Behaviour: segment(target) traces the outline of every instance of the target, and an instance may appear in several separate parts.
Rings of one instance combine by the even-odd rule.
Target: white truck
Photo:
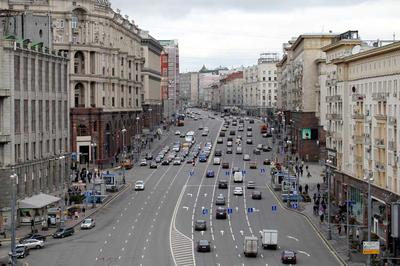
[[[247,257],[256,257],[258,253],[258,238],[254,236],[245,236],[244,241],[244,255]]]
[[[261,232],[261,236],[262,246],[264,249],[269,248],[277,249],[278,245],[278,230],[264,229]]]
[[[239,171],[240,172],[235,172],[234,175],[233,180],[234,178],[234,183],[242,183],[243,181],[243,173]]]

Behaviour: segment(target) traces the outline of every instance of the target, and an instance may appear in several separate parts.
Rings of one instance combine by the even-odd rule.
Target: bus
[[[195,142],[195,136],[194,138],[195,132],[193,131],[189,131],[186,133],[185,140],[186,142],[193,143]]]

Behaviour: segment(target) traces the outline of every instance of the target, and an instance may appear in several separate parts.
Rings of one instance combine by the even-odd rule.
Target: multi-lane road
[[[157,169],[146,167],[135,167],[127,173],[127,180],[131,185],[137,180],[145,180],[145,191],[134,191],[132,185],[95,215],[96,227],[86,231],[78,231],[71,237],[59,240],[48,240],[45,248],[31,253],[26,260],[31,265],[133,265],[137,266],[180,265],[280,265],[281,250],[290,249],[297,252],[298,265],[340,265],[332,252],[328,249],[315,231],[301,215],[281,208],[273,194],[266,185],[270,182],[269,167],[262,165],[263,159],[272,157],[271,153],[263,152],[259,155],[253,155],[253,150],[258,143],[272,145],[271,139],[263,138],[259,132],[260,121],[253,124],[245,121],[245,132],[237,132],[237,127],[230,125],[226,135],[229,136],[229,130],[236,129],[236,135],[243,135],[243,153],[249,153],[252,161],[257,161],[257,169],[249,169],[248,162],[243,161],[243,155],[235,154],[236,144],[233,144],[233,154],[226,154],[226,136],[222,144],[217,144],[216,140],[223,122],[222,118],[208,119],[208,113],[202,112],[203,120],[186,119],[185,126],[178,129],[183,132],[195,130],[197,143],[203,144],[208,141],[213,142],[213,149],[207,163],[196,162],[195,166],[188,164],[163,166],[159,165]],[[277,229],[279,233],[279,250],[264,250],[260,248],[257,258],[248,258],[243,256],[243,240],[245,236],[259,236],[262,229]],[[225,207],[232,210],[227,220],[215,220],[215,199],[218,194],[224,194],[226,201]],[[234,184],[230,171],[233,166],[245,171],[244,184]],[[259,200],[251,199],[251,190],[246,189],[246,183],[249,179],[255,181],[257,189],[261,191],[263,198]],[[222,169],[220,165],[213,165],[212,161],[215,149],[222,150],[222,161],[230,163],[230,169]],[[197,253],[196,244],[199,239],[208,239],[211,243],[211,253]],[[156,144],[155,155],[165,145],[170,145],[180,137],[171,134],[163,142]],[[194,231],[194,222],[198,219],[207,220],[207,230],[202,232]],[[253,127],[253,145],[245,144],[247,126]],[[237,186],[244,186],[244,196],[233,196],[233,188]],[[228,189],[219,189],[217,183],[221,178],[229,181]],[[208,136],[202,137],[198,126],[207,126],[210,130]],[[206,178],[206,171],[212,169],[215,173],[215,178]],[[276,211],[272,211],[272,206],[277,206]]]

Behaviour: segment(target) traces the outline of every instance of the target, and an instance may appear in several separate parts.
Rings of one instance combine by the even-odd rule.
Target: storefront
[[[60,198],[50,195],[42,193],[23,199],[18,201],[18,217],[17,217],[19,225],[32,225],[32,220],[36,224],[42,224],[43,220],[47,222],[47,209],[49,206],[56,205],[60,200]]]

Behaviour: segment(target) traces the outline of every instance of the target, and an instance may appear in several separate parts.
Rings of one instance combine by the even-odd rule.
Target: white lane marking
[[[298,250],[298,253],[301,253],[307,255],[308,257],[312,256],[310,254],[304,251],[300,250]]]
[[[183,206],[183,210],[184,208],[187,212],[189,208],[190,207],[185,206]]]
[[[235,241],[235,238],[233,233],[232,236],[233,241]]]
[[[207,193],[204,193],[204,197],[207,197]]]
[[[244,231],[243,230],[240,230],[240,233],[243,237]]]
[[[224,231],[225,230],[221,230],[220,232],[223,237]]]
[[[298,241],[300,240],[292,236],[288,235],[287,238],[295,240],[296,242],[300,242]]]
[[[193,197],[193,194],[191,193],[187,193],[188,196]]]

